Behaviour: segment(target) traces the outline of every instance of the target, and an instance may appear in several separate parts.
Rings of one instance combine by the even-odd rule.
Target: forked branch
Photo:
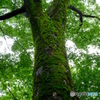
[[[81,24],[79,25],[82,26],[83,24],[83,17],[93,18],[97,18],[99,21],[100,19],[99,17],[90,15],[84,14],[78,9],[75,7],[71,5],[70,6],[69,4],[68,9],[70,9],[78,13],[79,15]]]

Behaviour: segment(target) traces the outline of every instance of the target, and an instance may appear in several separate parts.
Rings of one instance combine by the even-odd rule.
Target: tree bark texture
[[[70,92],[75,90],[74,89],[71,74],[66,53],[65,42],[65,38],[64,34],[66,25],[66,13],[67,7],[69,0],[53,0],[53,8],[51,8],[49,14],[48,13],[43,11],[42,4],[42,0],[24,0],[25,8],[29,19],[31,24],[32,31],[34,44],[35,44],[35,58],[33,74],[33,78],[34,82],[33,87],[33,95],[32,100],[78,100],[78,99],[70,97]]]

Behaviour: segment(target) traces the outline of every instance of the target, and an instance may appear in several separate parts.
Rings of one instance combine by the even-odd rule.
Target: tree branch
[[[25,11],[25,7],[23,6],[20,8],[15,10],[4,15],[0,16],[0,20],[5,20],[17,15],[21,13],[24,13]]]
[[[78,13],[79,15],[81,24],[79,25],[82,26],[83,24],[83,17],[96,18],[99,20],[100,20],[100,18],[96,16],[89,15],[83,14],[80,10],[75,7],[71,5],[70,6],[69,4],[68,9],[70,9]]]
[[[98,16],[95,16],[83,14],[84,17],[95,18],[97,18],[99,21],[100,19]]]
[[[9,51],[10,51],[10,49],[6,39],[5,34],[2,28],[0,27],[1,32],[2,31],[6,44]]]
[[[4,75],[6,82],[7,80],[7,86],[8,84],[7,88],[9,92],[12,96],[14,99],[15,100],[16,100],[16,97],[15,96],[10,89],[10,85],[9,82],[8,77],[7,77]]]
[[[12,96],[13,96],[14,100],[16,100],[16,99],[13,93],[12,92],[9,88],[8,86],[8,90]]]
[[[80,17],[80,22],[81,22],[80,26],[84,25],[83,24],[83,16],[82,12],[73,6],[71,4],[70,6],[69,4],[68,9],[70,9],[78,13]]]
[[[0,27],[1,32],[2,31],[6,44],[9,51],[10,51],[10,49],[6,39],[5,34],[2,28]],[[28,54],[26,49],[16,40],[15,41],[26,53],[27,54]]]
[[[28,53],[26,49],[16,40],[15,41],[26,53],[28,56]]]

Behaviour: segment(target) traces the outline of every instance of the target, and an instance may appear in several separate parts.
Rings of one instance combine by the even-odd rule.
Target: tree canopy
[[[70,0],[70,3],[67,10],[67,27],[65,31],[66,41],[66,48],[68,55],[69,62],[71,70],[72,76],[77,93],[78,92],[98,92],[99,94],[100,89],[100,73],[99,75],[100,69],[100,18],[99,16],[100,14],[100,5],[96,3],[96,0]],[[32,76],[34,60],[34,45],[32,37],[30,24],[25,14],[23,13],[15,16],[9,19],[0,21],[0,36],[3,37],[6,42],[6,44],[8,51],[13,51],[10,53],[4,53],[0,52],[0,91],[1,97],[0,95],[0,100],[31,100],[32,96],[32,88],[33,82],[31,81],[33,76]],[[2,0],[0,3],[0,15],[3,15],[7,13],[21,8],[23,4],[23,0],[9,0],[11,1],[6,0]],[[100,96],[100,95],[93,97],[87,96],[83,96],[85,97],[79,96],[80,100],[92,100],[99,100]],[[48,7],[53,3],[51,2],[47,3],[47,0],[42,0],[43,2],[44,11],[46,11]],[[12,46],[10,50],[9,41],[7,41],[7,38],[12,39],[14,43],[13,42]],[[90,53],[89,48],[94,48],[90,50],[96,51],[97,50],[96,54],[95,52]],[[73,44],[74,45],[70,46],[72,42]],[[1,47],[2,43],[0,46]]]

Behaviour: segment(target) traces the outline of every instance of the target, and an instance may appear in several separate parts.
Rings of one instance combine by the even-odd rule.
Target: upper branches
[[[78,13],[79,15],[81,24],[79,25],[82,26],[83,24],[83,17],[93,18],[97,18],[99,21],[100,19],[99,17],[86,14],[83,14],[80,10],[75,7],[71,5],[70,6],[69,4],[68,9],[70,9]]]
[[[24,13],[25,11],[25,9],[23,5],[22,7],[18,9],[8,13],[1,16],[0,15],[0,20],[5,20],[17,15],[21,13]]]
[[[60,7],[58,2],[55,0],[54,4],[55,2],[55,5],[52,3],[50,7],[48,8],[47,12],[50,17],[56,17],[59,13],[61,17],[61,15],[62,15],[61,19],[63,17],[61,7]],[[89,14],[84,14],[79,10],[81,9],[78,9],[75,7],[71,5],[70,5],[68,6],[67,7],[67,8],[72,10],[78,13],[79,14],[80,22],[81,22],[80,26],[84,25],[83,24],[83,17],[92,18],[97,18],[99,21],[100,19],[98,16],[88,15]],[[24,4],[22,7],[18,9],[8,13],[4,15],[0,16],[0,20],[5,20],[17,15],[21,13],[22,13],[26,12]],[[56,19],[56,21],[58,17],[59,18],[58,16]],[[40,0],[37,1],[40,2]],[[66,11],[63,12],[66,13]],[[36,2],[35,0],[33,1]],[[58,5],[58,6],[57,7],[57,5]],[[59,8],[59,9],[58,10],[58,8]],[[64,8],[64,10],[65,10],[65,9]]]

